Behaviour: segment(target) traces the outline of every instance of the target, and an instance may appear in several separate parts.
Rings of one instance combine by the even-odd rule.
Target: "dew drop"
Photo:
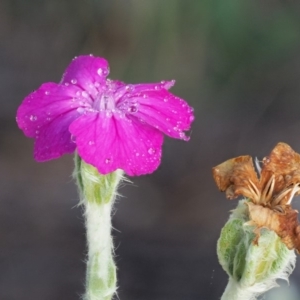
[[[65,86],[69,86],[69,83],[67,82],[66,81]]]
[[[149,154],[151,155],[155,154],[156,150],[153,148],[149,148],[148,151]]]
[[[136,156],[138,157],[140,155],[137,151]]]
[[[166,122],[167,120],[169,123],[170,119],[171,118],[166,118]]]
[[[103,71],[103,75],[106,76],[108,75],[110,70],[109,71],[109,67],[105,68]]]
[[[78,83],[77,82],[77,80],[75,79],[71,79],[71,83],[74,84]]]
[[[190,116],[189,119],[190,123],[191,122],[195,119],[194,116]]]
[[[100,85],[100,83],[99,82],[95,82],[94,85],[95,87],[99,87]]]
[[[81,114],[83,114],[85,111],[85,109],[81,107],[79,107],[78,109],[77,107],[77,112]]]
[[[103,74],[103,70],[104,69],[100,68],[97,70],[97,74],[100,76],[104,75]]]
[[[36,121],[37,120],[37,116],[33,115],[30,115],[29,119],[31,120],[29,121]]]
[[[87,143],[91,146],[94,145],[94,141],[90,141]]]
[[[128,91],[133,91],[134,90],[134,86],[129,84],[130,85],[128,85],[124,88]]]
[[[110,117],[108,118],[112,117],[112,112],[110,111],[106,111],[106,117]]]
[[[138,111],[138,109],[136,105],[131,105],[128,109],[129,112],[134,113]]]
[[[47,117],[46,120],[49,121],[52,119],[49,117]]]
[[[36,130],[36,134],[39,134],[39,130]]]
[[[160,87],[157,85],[155,86],[155,90],[159,90]]]
[[[292,176],[288,174],[285,176],[285,181],[288,182],[292,179]]]
[[[164,102],[168,102],[168,99],[166,98],[164,98]]]
[[[85,91],[83,91],[82,94],[83,97],[87,98],[88,97],[88,93]]]
[[[49,95],[51,93],[49,91],[45,91],[45,95]]]
[[[111,159],[110,158],[106,158],[105,161],[106,165],[107,164],[111,163]]]

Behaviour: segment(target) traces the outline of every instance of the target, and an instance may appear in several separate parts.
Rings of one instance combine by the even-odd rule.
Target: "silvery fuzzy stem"
[[[113,243],[111,233],[111,214],[114,201],[117,194],[116,190],[119,183],[122,178],[122,171],[118,170],[112,173],[106,175],[102,175],[92,166],[83,162],[77,155],[75,159],[76,165],[76,174],[78,185],[81,191],[82,197],[81,201],[85,208],[85,222],[87,230],[88,255],[87,262],[86,285],[86,293],[83,300],[111,300],[116,291],[116,268],[113,257]]]
[[[256,293],[254,293],[246,288],[241,287],[234,279],[230,278],[227,285],[225,290],[222,296],[221,300],[252,300],[256,299]]]

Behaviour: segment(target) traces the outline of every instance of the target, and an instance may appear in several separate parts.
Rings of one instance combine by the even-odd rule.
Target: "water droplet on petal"
[[[83,97],[88,97],[88,93],[85,91],[83,91],[82,94]]]
[[[160,88],[157,84],[155,87],[155,90],[159,90]]]
[[[189,121],[191,122],[195,119],[193,115],[189,117]]]
[[[39,132],[39,130],[36,130],[36,134],[40,133]]]
[[[140,155],[137,151],[136,156],[138,157]]]
[[[29,121],[36,121],[37,120],[37,116],[33,115],[30,115],[29,119],[31,120]]]
[[[88,144],[91,145],[89,146],[94,145],[94,141],[89,141]]]
[[[110,70],[109,67],[105,68],[103,71],[103,75],[106,76],[108,75]]]
[[[180,132],[179,135],[179,137],[185,141],[189,141],[190,137],[185,136],[185,133],[184,132]]]
[[[134,90],[134,86],[130,84],[128,85],[124,88],[128,91],[133,91]]]
[[[166,118],[166,122],[167,120],[169,123],[170,119],[171,118]]]
[[[45,95],[49,95],[51,93],[49,91],[45,91]]]
[[[76,143],[76,136],[72,135],[71,136],[71,141],[74,143]]]
[[[168,102],[168,99],[166,98],[164,98],[164,102]]]
[[[130,113],[134,113],[138,111],[137,105],[136,104],[132,104],[134,105],[129,106],[128,110]]]
[[[106,111],[106,117],[112,117],[112,112],[110,111]]]
[[[81,107],[79,107],[78,109],[77,107],[77,112],[81,114],[85,112],[85,109]]]
[[[103,70],[104,69],[100,68],[97,70],[97,74],[100,76],[104,75],[103,74]]]
[[[71,83],[74,84],[78,83],[77,82],[77,80],[75,79],[71,79]]]
[[[107,164],[111,163],[111,159],[110,158],[106,158],[105,161],[106,165]]]
[[[156,150],[153,148],[149,148],[148,151],[149,154],[151,155],[155,154]]]

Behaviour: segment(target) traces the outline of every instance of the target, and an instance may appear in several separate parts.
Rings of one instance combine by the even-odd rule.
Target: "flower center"
[[[95,98],[92,109],[101,113],[103,113],[108,117],[110,117],[117,114],[121,117],[125,117],[125,115],[138,113],[139,108],[139,104],[138,100],[134,97],[129,97],[131,96],[128,92],[130,89],[126,86],[117,87],[115,83],[115,86],[112,81],[108,81],[106,86],[101,90],[100,89],[98,93]]]
[[[112,115],[115,111],[116,107],[115,103],[115,99],[113,93],[108,91],[98,93],[95,99],[93,106],[93,108],[97,111],[106,113],[106,116],[112,116]]]

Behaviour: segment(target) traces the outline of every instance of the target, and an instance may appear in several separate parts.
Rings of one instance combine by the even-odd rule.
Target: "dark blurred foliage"
[[[0,196],[0,300],[62,299],[67,300],[79,299],[84,289],[85,264],[85,240],[82,209],[77,207],[78,199],[75,185],[71,177],[73,164],[71,155],[40,165],[32,159],[33,141],[25,138],[15,123],[15,112],[24,97],[42,83],[49,81],[58,82],[64,69],[75,55],[86,53],[107,57],[111,66],[111,77],[130,82],[152,82],[174,78],[177,82],[172,91],[185,99],[195,107],[196,118],[191,131],[191,140],[187,143],[166,138],[161,166],[155,174],[131,179],[133,183],[124,185],[121,190],[123,197],[117,200],[114,218],[116,257],[118,268],[120,300],[171,300],[219,299],[226,285],[227,276],[218,264],[215,248],[219,233],[236,201],[229,202],[217,189],[212,179],[211,168],[224,160],[238,155],[249,154],[261,158],[269,153],[276,142],[285,141],[300,153],[300,1],[290,0],[207,0],[195,1],[173,0],[50,0],[1,0],[0,5]],[[300,277],[300,270],[298,265],[291,277],[291,288],[275,290],[263,299],[299,300],[297,283]],[[296,199],[293,206],[300,209]]]

